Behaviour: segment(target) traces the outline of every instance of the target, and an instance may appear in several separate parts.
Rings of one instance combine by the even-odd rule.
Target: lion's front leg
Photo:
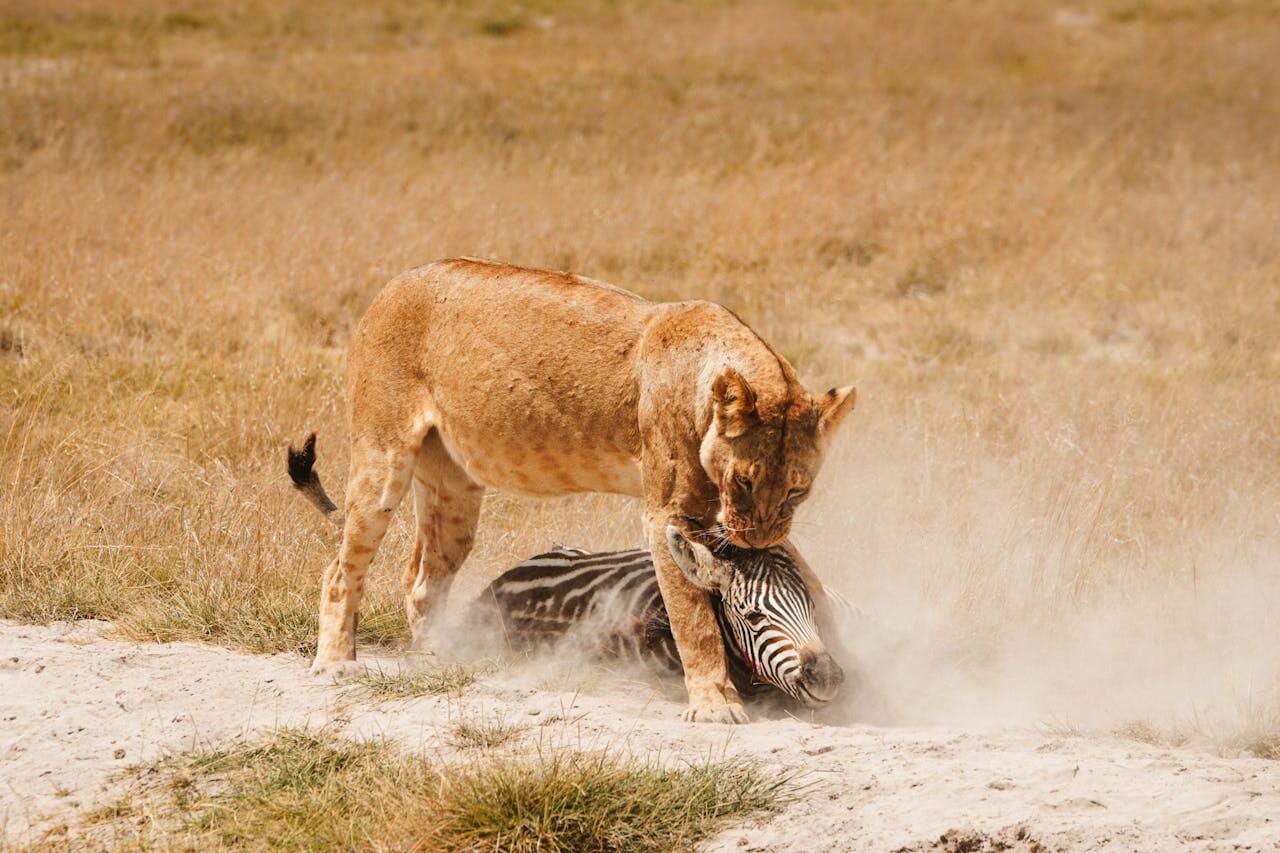
[[[689,581],[675,563],[668,549],[665,531],[668,524],[686,527],[685,519],[662,511],[652,511],[645,514],[647,542],[655,565],[659,585],[683,668],[689,703],[684,719],[691,722],[746,723],[748,718],[740,697],[729,676],[722,637],[707,593]]]

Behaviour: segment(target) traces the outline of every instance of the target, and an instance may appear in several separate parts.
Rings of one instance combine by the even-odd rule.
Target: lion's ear
[[[856,388],[851,385],[840,388],[833,388],[815,401],[819,411],[818,433],[821,438],[828,440],[845,418],[853,410],[856,400]]]
[[[751,418],[755,411],[756,399],[754,391],[738,371],[731,367],[726,367],[722,373],[715,378],[712,388],[712,396],[717,428],[722,436],[729,438],[735,438],[745,433],[751,425]]]

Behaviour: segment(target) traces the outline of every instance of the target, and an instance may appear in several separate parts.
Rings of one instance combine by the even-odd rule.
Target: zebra
[[[499,619],[512,650],[527,651],[576,636],[608,656],[641,660],[677,674],[683,670],[649,550],[640,549],[595,553],[573,547],[560,546],[517,564],[492,582],[477,601],[478,612]],[[816,626],[814,602],[791,555],[782,547],[754,551],[724,545],[713,554],[706,546],[689,541],[674,527],[667,527],[667,542],[674,559],[690,580],[709,592],[726,651],[730,677],[741,695],[755,698],[776,689],[808,708],[820,708],[835,698],[845,674],[823,643]]]

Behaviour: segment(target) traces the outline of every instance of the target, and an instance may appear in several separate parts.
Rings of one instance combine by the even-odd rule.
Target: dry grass
[[[260,651],[311,648],[319,576],[333,537],[285,485],[281,454],[288,439],[319,430],[323,471],[340,484],[342,347],[349,329],[384,280],[419,262],[460,253],[579,270],[660,298],[703,296],[728,303],[783,349],[815,387],[857,379],[860,414],[796,532],[816,562],[876,612],[915,620],[924,601],[936,623],[913,627],[976,668],[1028,624],[1065,637],[1057,620],[1103,601],[1141,604],[1174,589],[1179,606],[1150,616],[1196,648],[1224,649],[1233,683],[1275,681],[1274,632],[1257,612],[1275,598],[1280,508],[1280,140],[1280,18],[1268,0],[1090,0],[929,4],[566,2],[408,3],[3,0],[0,24],[0,615],[29,621],[101,616],[138,639],[202,639]],[[633,543],[639,523],[626,501],[596,498],[536,504],[499,496],[489,502],[472,565],[454,592],[460,600],[499,570],[555,539],[594,547]],[[365,640],[393,643],[405,634],[396,590],[408,548],[402,523],[383,546],[360,626]]]
[[[494,668],[486,664],[448,664],[422,669],[402,669],[390,672],[379,669],[367,670],[355,679],[354,683],[373,699],[378,701],[412,698],[428,695],[460,695],[481,677],[493,672]]]
[[[1157,726],[1146,720],[1133,720],[1119,726],[1112,732],[1118,736],[1155,746],[1178,747],[1197,741],[1206,741],[1223,754],[1233,756],[1249,756],[1280,761],[1280,702],[1273,700],[1268,703],[1241,707],[1225,728],[1218,719],[1184,721],[1180,724]]]
[[[500,719],[480,719],[478,720],[462,720],[453,727],[449,740],[450,744],[458,749],[475,750],[491,749],[510,743],[521,735],[529,726],[510,724]]]
[[[602,850],[660,851],[689,848],[728,821],[775,809],[789,798],[788,783],[745,763],[715,763],[672,769],[600,753],[562,753],[525,760],[485,759],[466,766],[437,766],[379,741],[354,742],[329,734],[284,729],[262,744],[245,744],[226,750],[181,754],[129,773],[130,793],[86,816],[87,831],[77,841],[120,849],[453,850],[569,851]]]

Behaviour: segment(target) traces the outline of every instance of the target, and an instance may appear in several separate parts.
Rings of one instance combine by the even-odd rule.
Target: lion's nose
[[[743,532],[743,538],[749,548],[762,549],[775,546],[785,539],[788,531],[786,526],[772,528],[760,524]]]

